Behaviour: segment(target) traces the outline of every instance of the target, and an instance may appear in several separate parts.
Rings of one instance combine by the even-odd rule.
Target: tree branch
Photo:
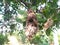
[[[20,0],[20,2],[21,2],[27,7],[29,6],[27,5],[32,5],[32,3],[30,2],[25,2],[24,0]]]

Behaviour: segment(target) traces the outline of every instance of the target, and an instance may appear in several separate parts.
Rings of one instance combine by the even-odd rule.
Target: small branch
[[[45,31],[53,25],[53,22],[52,18],[48,18],[46,24],[45,22],[43,28]]]
[[[22,2],[25,6],[32,5],[32,3],[30,2],[24,2],[24,0],[20,0],[20,2]]]

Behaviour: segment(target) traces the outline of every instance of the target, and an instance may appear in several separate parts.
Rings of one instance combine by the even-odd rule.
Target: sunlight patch
[[[8,36],[9,42],[11,45],[19,45],[19,43],[15,36]]]

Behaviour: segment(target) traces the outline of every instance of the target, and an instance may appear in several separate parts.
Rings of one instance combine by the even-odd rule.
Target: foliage
[[[60,35],[58,35],[58,37],[59,45],[60,45]]]
[[[24,44],[26,39],[26,38],[25,34],[23,30],[22,29],[19,33],[19,37],[21,37],[21,40]]]
[[[49,45],[49,42],[47,37],[44,33],[44,35],[41,35],[45,32],[41,33],[41,31],[37,32],[36,35],[33,36],[32,40],[28,41],[25,35],[23,30],[22,29],[19,33],[19,36],[22,42],[22,43],[27,45],[28,43],[31,44],[44,45]]]
[[[7,35],[0,34],[0,45],[2,45],[6,42],[8,41],[7,36]]]
[[[42,13],[39,12],[39,15],[41,15],[42,14],[43,15],[43,18],[45,17],[46,19],[42,19],[40,18],[41,16],[39,16],[37,17],[39,21],[40,24],[42,22],[42,23],[45,22],[45,20],[52,16],[54,13],[53,20],[54,20],[54,25],[56,24],[56,25],[59,25],[59,21],[60,21],[58,18],[60,17],[59,15],[59,12],[58,12],[58,5],[57,2],[58,0],[51,0],[51,1],[47,1],[47,0],[35,0],[34,2],[33,0],[18,0],[16,1],[16,0],[9,0],[9,1],[5,0],[5,2],[3,3],[3,1],[2,2],[0,2],[1,4],[0,4],[0,9],[2,13],[4,13],[4,20],[9,20],[12,17],[12,14],[17,14],[17,12],[22,15],[24,15],[25,18],[25,15],[26,15],[26,11],[24,10],[22,11],[22,10],[20,10],[20,8],[22,6],[22,7],[28,7],[28,8],[32,8],[32,9],[37,11],[36,9],[40,6],[45,3],[45,7],[44,8],[42,7],[43,10],[42,10]],[[3,5],[5,9],[5,6],[6,6],[6,9],[9,9],[5,11],[4,9],[2,10]],[[6,3],[9,3],[6,5],[3,4],[6,2]],[[12,8],[11,10],[10,8]],[[21,2],[23,2],[21,3]],[[7,11],[7,13],[6,12]],[[22,4],[23,3],[23,4]],[[8,5],[9,5],[9,6]],[[23,8],[22,9],[23,9]],[[39,9],[40,10],[40,9]],[[3,11],[4,10],[4,11]],[[37,12],[36,13],[37,13]],[[21,19],[22,20],[22,19]],[[40,20],[39,20],[40,19]],[[20,21],[21,22],[21,21]],[[43,22],[42,21],[43,21]]]
[[[48,30],[46,30],[46,33],[49,36],[51,34],[52,30],[51,29],[54,26],[56,25],[57,28],[60,28],[59,24],[60,25],[60,19],[59,18],[60,18],[60,9],[59,9],[60,8],[59,5],[57,4],[58,0],[48,0],[48,1],[47,0],[0,0],[0,14],[2,14],[4,19],[3,19],[4,21],[2,22],[2,27],[5,26],[7,27],[7,26],[10,26],[10,29],[11,29],[11,35],[14,32],[14,30],[16,31],[15,25],[16,26],[16,24],[12,24],[10,25],[10,20],[12,20],[12,18],[15,15],[15,18],[13,18],[16,22],[18,22],[18,23],[23,23],[24,26],[23,29],[25,27],[25,24],[26,24],[27,11],[29,8],[32,8],[32,10],[34,10],[34,12],[36,13],[36,16],[39,24],[39,30],[42,30],[45,22],[47,21],[48,18],[52,17],[53,22],[54,21],[53,25],[52,25],[52,27],[51,27]],[[46,44],[48,42],[44,39],[44,37],[40,36],[40,34],[39,34],[40,32],[38,34],[38,37],[37,34],[33,37],[32,41],[31,41],[32,43],[38,43],[38,45],[40,45],[42,43],[43,45],[48,45],[48,44]],[[2,42],[4,44],[4,42],[6,37],[4,35],[0,34],[0,41],[1,41],[1,43],[0,43],[2,45]],[[25,37],[24,31],[19,32],[20,36],[23,37],[21,38],[23,40],[23,43],[26,37]],[[20,9],[21,6],[25,8],[25,10],[22,10]],[[45,6],[44,7],[40,5],[42,5],[45,4]],[[19,19],[19,17],[18,14],[21,14]],[[5,22],[8,22],[7,24],[4,24]],[[40,9],[37,8],[40,6]],[[41,11],[41,9],[43,10]],[[11,21],[12,23],[13,21]],[[6,25],[9,24],[9,25]],[[42,8],[41,7],[42,7]],[[58,7],[59,7],[59,8]],[[23,8],[22,8],[23,9]],[[38,9],[38,10],[37,9]],[[43,38],[43,39],[42,39]]]

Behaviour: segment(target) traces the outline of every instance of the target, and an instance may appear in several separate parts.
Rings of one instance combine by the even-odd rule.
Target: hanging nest
[[[26,25],[26,29],[25,34],[29,41],[33,36],[34,35],[35,35],[38,29],[38,24],[36,16],[33,10],[31,9],[30,9],[26,12],[28,13],[27,16]]]

